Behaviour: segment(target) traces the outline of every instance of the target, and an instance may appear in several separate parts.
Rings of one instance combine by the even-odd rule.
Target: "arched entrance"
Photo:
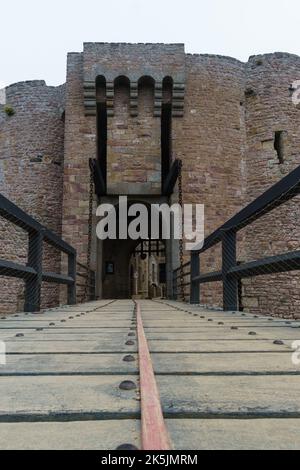
[[[105,299],[124,299],[133,297],[140,298],[145,298],[166,297],[171,288],[170,283],[172,268],[175,262],[171,258],[171,254],[176,254],[177,242],[171,239],[165,240],[151,240],[151,208],[149,202],[132,200],[128,202],[128,207],[137,203],[144,203],[148,208],[148,238],[135,240],[129,239],[106,239],[100,243],[101,256],[98,256],[98,268],[100,272],[98,276],[98,282],[101,283],[101,297]],[[118,203],[113,206],[118,212]],[[128,226],[132,219],[128,217]]]

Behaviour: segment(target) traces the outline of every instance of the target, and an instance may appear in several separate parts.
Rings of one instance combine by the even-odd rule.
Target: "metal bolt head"
[[[224,325],[224,322],[218,322],[218,325]]]
[[[135,360],[134,356],[130,355],[126,355],[125,357],[124,355],[123,361],[126,362],[134,362]]]
[[[130,340],[126,342],[125,345],[132,346],[136,343],[135,342],[131,340]]]
[[[19,333],[14,336],[16,337],[24,337],[24,335],[25,334]]]
[[[233,327],[232,325],[231,330],[238,330],[238,327],[234,326]]]
[[[55,326],[55,323],[49,323],[49,326]]]
[[[70,316],[69,319],[74,319],[74,317],[72,316]]]
[[[62,319],[61,321],[62,323],[66,322],[66,320]]]
[[[257,333],[253,331],[250,331],[248,334],[248,335],[253,336],[257,335]]]
[[[208,319],[208,322],[212,322],[214,320],[212,319]]]
[[[136,384],[132,381],[126,380],[122,382],[121,382],[119,386],[120,389],[123,390],[135,390],[136,388]]]
[[[131,444],[123,444],[119,446],[115,449],[118,450],[140,450],[137,447]]]
[[[272,343],[275,345],[284,345],[284,342],[281,340],[276,340]]]

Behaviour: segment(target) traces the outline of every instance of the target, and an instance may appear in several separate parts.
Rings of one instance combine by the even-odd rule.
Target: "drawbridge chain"
[[[184,278],[184,255],[183,244],[183,240],[182,235],[179,241],[179,247],[180,269],[180,289],[181,297],[182,301],[185,301],[185,297]],[[182,181],[182,163],[181,159],[179,164],[178,185],[178,201],[180,206],[182,210],[183,212],[183,198]],[[181,217],[183,217],[183,213],[182,211],[182,213]]]

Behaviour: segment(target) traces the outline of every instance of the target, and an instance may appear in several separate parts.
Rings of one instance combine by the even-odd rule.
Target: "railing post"
[[[68,256],[68,275],[74,279],[73,283],[68,285],[68,300],[67,300],[69,305],[73,305],[76,304],[76,253],[69,253]]]
[[[95,272],[91,270],[90,273],[90,278],[91,282],[90,289],[90,300],[94,301],[96,299],[95,288]]]
[[[43,245],[43,231],[37,231],[33,230],[28,233],[28,260],[27,265],[35,269],[37,274],[26,281],[25,288],[25,299],[24,310],[28,312],[32,312],[39,311],[40,309],[41,286],[42,282],[42,267]]]
[[[193,278],[200,275],[200,256],[198,252],[193,252],[192,250],[191,254],[191,258],[190,269],[191,272],[190,277],[190,304],[199,304],[200,300],[200,285],[199,281],[195,282],[191,282]]]
[[[238,283],[237,279],[231,276],[228,276],[228,270],[236,265],[236,231],[230,230],[223,233],[222,242],[222,264],[223,286],[223,310],[226,311],[233,310],[237,310],[238,306]]]
[[[172,281],[173,287],[172,286],[173,296],[173,300],[177,300],[177,293],[178,289],[177,282],[177,271],[173,271],[173,283]]]

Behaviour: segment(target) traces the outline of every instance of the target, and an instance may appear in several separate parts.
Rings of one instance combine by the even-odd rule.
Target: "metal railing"
[[[25,283],[25,299],[24,310],[28,312],[39,311],[41,302],[41,286],[43,281],[47,282],[67,285],[68,292],[67,297],[68,304],[76,304],[76,252],[74,248],[68,244],[53,232],[49,230],[10,201],[0,193],[0,216],[21,228],[28,233],[28,251],[27,264],[23,265],[7,260],[0,259],[0,275],[4,276],[24,279]],[[50,272],[44,272],[42,264],[43,252],[43,241],[68,255],[68,273],[67,275]]]
[[[238,263],[236,252],[236,236],[239,231],[294,197],[300,193],[300,166],[289,174],[240,211],[205,239],[202,248],[191,252],[190,265],[190,303],[195,304],[200,303],[200,285],[204,283],[223,281],[223,310],[237,310],[240,293],[239,281],[243,278],[257,276],[269,273],[277,273],[291,271],[300,269],[300,250],[259,259],[252,262]],[[222,267],[220,271],[205,273],[200,273],[200,255],[218,243],[222,243]],[[173,286],[173,298],[177,299],[178,283]]]

